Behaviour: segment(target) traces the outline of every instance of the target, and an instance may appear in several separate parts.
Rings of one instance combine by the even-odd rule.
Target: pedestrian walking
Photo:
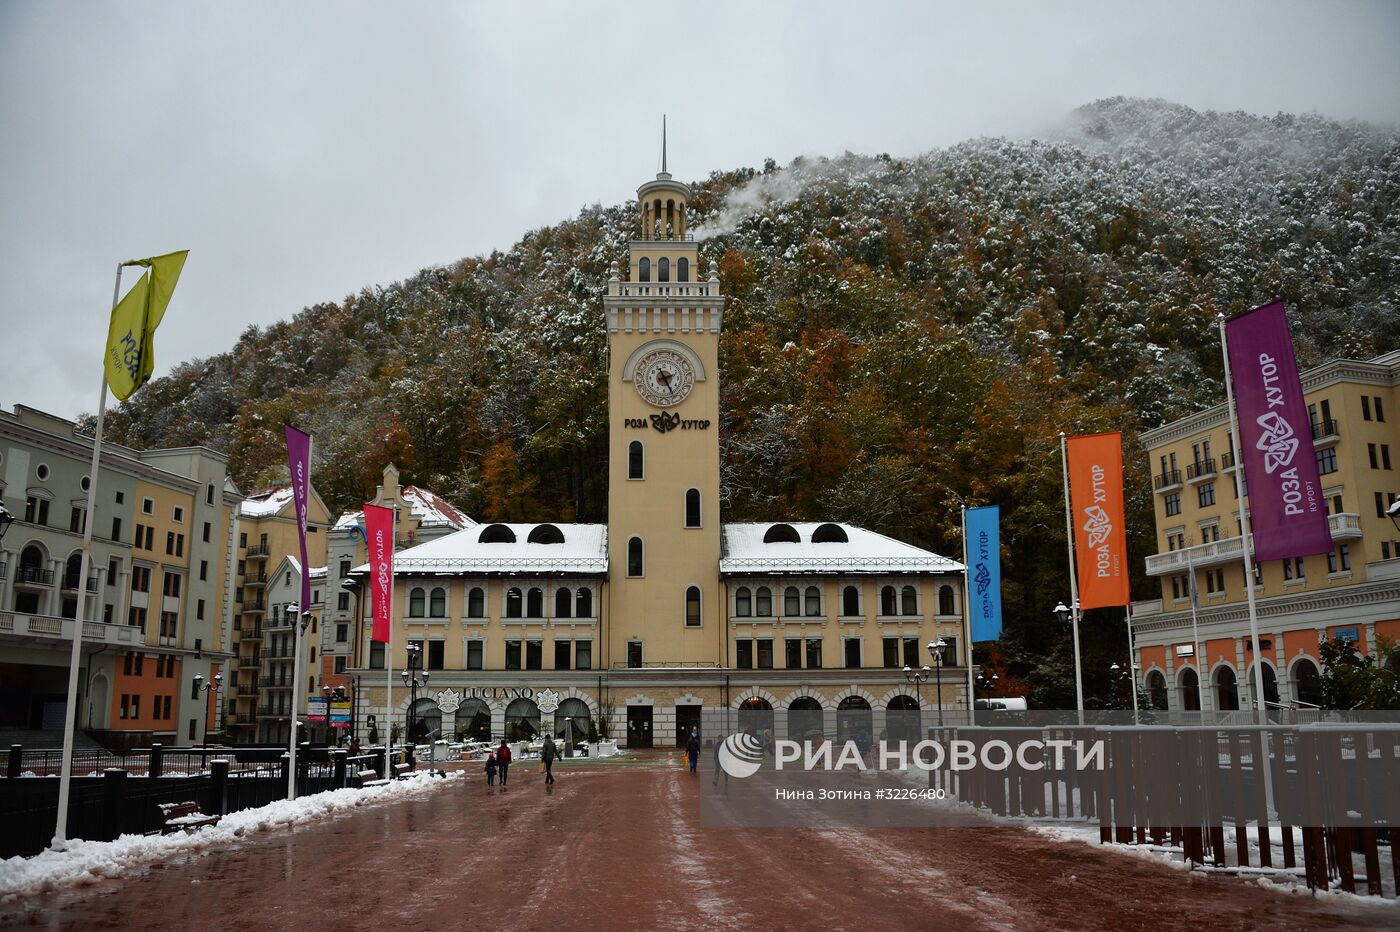
[[[502,786],[506,785],[508,781],[508,773],[509,767],[512,757],[510,749],[505,738],[502,738],[496,753],[497,766],[499,770],[500,778],[500,782]]]
[[[542,759],[546,777],[545,784],[552,784],[556,781],[552,773],[552,766],[555,760],[558,756],[558,751],[552,736],[546,736],[542,750]]]
[[[693,728],[687,744],[686,752],[689,764],[690,773],[697,774],[698,761],[701,749],[701,745],[697,730]]]
[[[489,753],[485,763],[485,770],[488,782],[488,786],[494,786],[498,767],[496,755],[494,751]]]

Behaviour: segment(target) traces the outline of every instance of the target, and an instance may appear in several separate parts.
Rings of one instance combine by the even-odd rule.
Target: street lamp
[[[1060,601],[1052,611],[1055,617],[1061,624],[1070,623],[1072,627],[1074,668],[1075,674],[1076,702],[1080,723],[1083,724],[1083,715],[1084,709],[1082,679],[1080,667],[1079,636],[1079,609],[1077,599],[1072,610]]]
[[[1400,530],[1400,499],[1397,500],[1391,504],[1387,510],[1387,514],[1391,519],[1397,529]],[[0,537],[3,537],[3,526],[0,526]],[[0,521],[3,521],[3,517],[0,517]],[[0,512],[4,512],[1,507]]]
[[[990,678],[979,672],[976,681],[976,685],[980,688],[987,690],[989,698],[994,690],[999,679],[999,675],[994,673]]]
[[[331,707],[333,702],[346,700],[346,692],[344,686],[336,686],[322,685],[321,690],[326,703],[326,723],[327,745],[334,745],[338,743],[333,738]]]
[[[913,670],[907,663],[903,668],[903,672],[907,682],[916,685],[916,693],[920,710],[922,709],[922,703],[921,686],[930,678],[931,670],[926,663],[921,670]]]
[[[6,532],[15,519],[13,515],[4,507],[3,503],[0,503],[0,540],[3,540]]]
[[[417,692],[420,687],[426,688],[431,674],[421,669],[422,663],[422,649],[416,643],[410,642],[407,646],[407,656],[406,667],[401,673],[404,684],[410,688],[411,694],[410,706],[408,711],[406,740],[410,742],[414,739],[414,731],[416,724],[416,708]]]
[[[210,705],[222,682],[222,674],[218,673],[214,675],[212,682],[204,683],[204,675],[197,672],[194,676],[194,684],[197,691],[202,690],[206,695],[206,714],[202,731],[202,746],[207,748],[207,733],[208,719],[212,712]]]
[[[941,729],[943,725],[941,694],[941,669],[943,662],[943,653],[947,646],[940,636],[936,641],[930,642],[927,647],[935,662],[935,671],[938,717],[938,724]]]

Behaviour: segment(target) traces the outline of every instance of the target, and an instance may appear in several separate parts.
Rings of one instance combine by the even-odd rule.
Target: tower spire
[[[667,166],[667,150],[666,127],[666,115],[663,113],[663,141],[662,164],[662,172],[665,173],[668,171]]]

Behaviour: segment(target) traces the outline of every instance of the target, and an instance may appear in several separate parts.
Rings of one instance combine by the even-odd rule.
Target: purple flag
[[[290,425],[284,425],[289,462],[289,468],[296,512],[302,573],[301,580],[300,611],[306,612],[311,610],[311,586],[306,543],[309,488],[309,473],[311,450],[311,436]]]
[[[1225,324],[1229,359],[1239,421],[1239,445],[1247,483],[1256,560],[1263,561],[1331,552],[1332,542],[1313,445],[1310,418],[1304,399],[1282,301],[1237,316]]]

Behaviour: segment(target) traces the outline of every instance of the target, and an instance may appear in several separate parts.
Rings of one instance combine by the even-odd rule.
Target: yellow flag
[[[112,311],[104,362],[107,381],[115,396],[123,401],[149,380],[154,368],[153,335],[163,317],[188,254],[187,250],[161,256],[138,260],[132,264],[150,268]]]

